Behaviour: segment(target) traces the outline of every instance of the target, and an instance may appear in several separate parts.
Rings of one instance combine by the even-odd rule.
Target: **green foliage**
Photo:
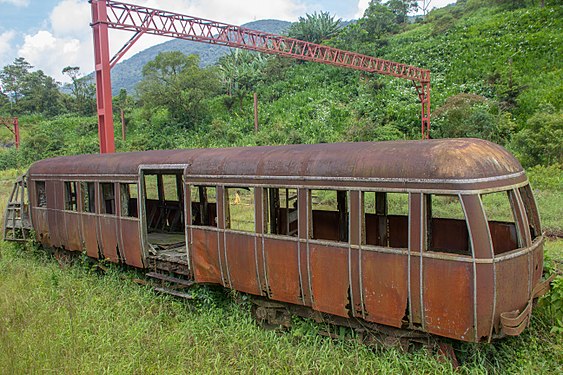
[[[51,369],[63,373],[228,373],[233,372],[284,373],[351,373],[358,374],[433,373],[460,374],[481,373],[558,373],[561,363],[561,334],[551,333],[552,317],[547,305],[535,309],[531,326],[519,337],[499,340],[490,345],[453,344],[462,363],[457,371],[424,349],[415,349],[405,353],[395,349],[373,348],[359,343],[348,329],[338,329],[297,318],[293,320],[293,328],[287,332],[274,332],[259,328],[251,318],[248,305],[239,294],[230,294],[219,288],[199,286],[193,291],[196,301],[188,303],[156,294],[146,287],[131,282],[140,275],[110,266],[107,273],[100,274],[89,262],[61,263],[34,248],[23,249],[3,242],[0,248],[0,364],[5,373],[36,373]],[[320,336],[321,330],[339,336],[338,341]]]
[[[408,14],[418,9],[418,1],[414,0],[387,0],[386,4],[392,11],[396,17],[396,22],[400,24],[406,22]]]
[[[246,96],[255,90],[256,86],[264,79],[264,71],[268,63],[268,59],[261,54],[251,52],[244,50],[236,49],[229,54],[223,57],[219,60],[218,67],[225,91],[229,98],[234,98],[238,99],[240,108],[242,107],[243,101]],[[232,101],[226,100],[226,106],[230,109],[232,105]]]
[[[289,29],[288,34],[290,37],[318,44],[337,35],[339,33],[341,26],[341,19],[335,19],[335,16],[331,16],[328,12],[321,12],[319,13],[315,12],[312,14],[308,14],[304,17],[299,17],[299,21],[291,25]]]
[[[471,94],[458,94],[447,99],[443,105],[434,111],[434,120],[433,124],[434,128],[433,136],[440,138],[451,138],[470,137],[486,139],[502,145],[510,136],[516,127],[512,121],[509,113],[501,111],[497,103],[484,97]]]
[[[72,81],[71,90],[72,91],[73,101],[71,105],[72,110],[77,114],[86,115],[86,116],[95,114],[96,106],[96,100],[95,96],[96,92],[95,85],[86,77],[81,77],[80,71],[79,67],[66,66],[62,71],[62,73],[70,77]]]
[[[205,100],[217,93],[219,86],[219,80],[215,69],[209,68],[203,69],[199,67],[199,57],[195,55],[186,56],[180,52],[163,52],[143,68],[143,80],[139,84],[138,89],[141,101],[149,117],[158,109],[166,109],[172,122],[180,125],[185,128],[192,128],[206,117]]]
[[[526,125],[519,133],[515,135],[512,143],[512,147],[523,165],[530,166],[541,164],[546,165],[563,163],[563,112],[554,113],[550,113],[546,111],[542,111],[535,114],[527,121]]]
[[[359,23],[366,32],[365,36],[369,36],[370,39],[377,40],[382,38],[386,34],[395,32],[399,30],[399,27],[397,21],[397,16],[392,9],[381,2],[381,0],[371,1],[363,16],[359,21]]]
[[[550,166],[546,166],[538,165],[527,169],[527,174],[531,184],[535,189],[557,191],[563,191],[563,166],[561,165],[554,164]]]
[[[3,96],[7,97],[13,102],[9,107],[9,115],[15,115],[39,113],[50,116],[60,114],[63,110],[61,103],[62,98],[56,82],[53,78],[46,75],[40,70],[31,72],[32,66],[23,58],[20,57],[15,59],[13,64],[5,66],[0,73],[0,80],[4,91]],[[4,103],[3,107],[7,110],[8,104]]]

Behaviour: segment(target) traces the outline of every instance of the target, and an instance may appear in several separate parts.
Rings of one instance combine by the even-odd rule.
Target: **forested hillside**
[[[405,1],[383,3],[374,0],[362,18],[345,26],[327,13],[307,15],[289,29],[289,35],[430,69],[432,73],[432,137],[480,137],[502,144],[515,153],[525,166],[562,164],[563,160],[562,68],[563,42],[563,8],[555,1],[495,1],[467,0],[429,13],[409,23],[408,8],[397,8],[395,3],[414,3]],[[420,131],[420,105],[412,82],[333,67],[234,50],[220,59],[216,65],[201,68],[201,57],[176,52],[162,52],[141,69],[143,79],[133,91],[121,91],[115,98],[116,138],[119,151],[165,148],[200,147],[402,139],[418,139]],[[98,152],[93,88],[77,71],[68,70],[73,82],[71,94],[53,93],[53,82],[41,72],[33,71],[22,59],[0,71],[4,91],[0,98],[0,114],[21,116],[22,146],[18,153],[11,146],[0,153],[0,167],[26,166],[35,159],[71,153]],[[254,131],[252,93],[257,92],[259,100],[259,132]],[[122,142],[118,112],[124,110],[127,123],[127,140]],[[6,144],[10,144],[11,134],[6,131],[1,136]]]

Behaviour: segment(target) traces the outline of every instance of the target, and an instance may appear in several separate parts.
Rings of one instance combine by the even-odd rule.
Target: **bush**
[[[559,164],[563,164],[563,112],[555,113],[550,113],[546,111],[540,111],[531,117],[527,122],[525,127],[514,136],[511,146],[517,156],[524,166],[544,165]]]

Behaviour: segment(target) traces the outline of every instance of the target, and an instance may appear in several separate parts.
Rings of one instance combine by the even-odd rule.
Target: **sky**
[[[16,57],[23,57],[36,69],[40,69],[60,82],[68,82],[69,78],[62,74],[62,69],[67,66],[78,66],[84,75],[94,70],[90,6],[87,0],[0,0],[0,68],[13,62]],[[346,19],[360,18],[368,5],[369,0],[195,0],[121,0],[127,2],[232,24],[239,25],[255,20],[274,19],[294,21],[307,13],[327,11],[339,18]],[[159,36],[143,36],[125,56],[125,59],[146,48],[167,41]],[[133,34],[129,32],[110,30],[110,54],[114,55]],[[430,8],[444,6],[456,0],[432,0]]]

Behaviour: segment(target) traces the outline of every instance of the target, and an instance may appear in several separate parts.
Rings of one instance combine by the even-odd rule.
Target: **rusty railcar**
[[[140,268],[164,269],[176,279],[215,284],[292,306],[300,306],[336,317],[427,333],[469,342],[487,341],[499,336],[520,334],[529,321],[532,301],[542,287],[543,240],[537,208],[526,176],[519,162],[502,147],[479,139],[405,141],[158,151],[61,157],[33,163],[27,175],[32,224],[38,241],[47,246],[85,252],[90,257],[107,259]]]

